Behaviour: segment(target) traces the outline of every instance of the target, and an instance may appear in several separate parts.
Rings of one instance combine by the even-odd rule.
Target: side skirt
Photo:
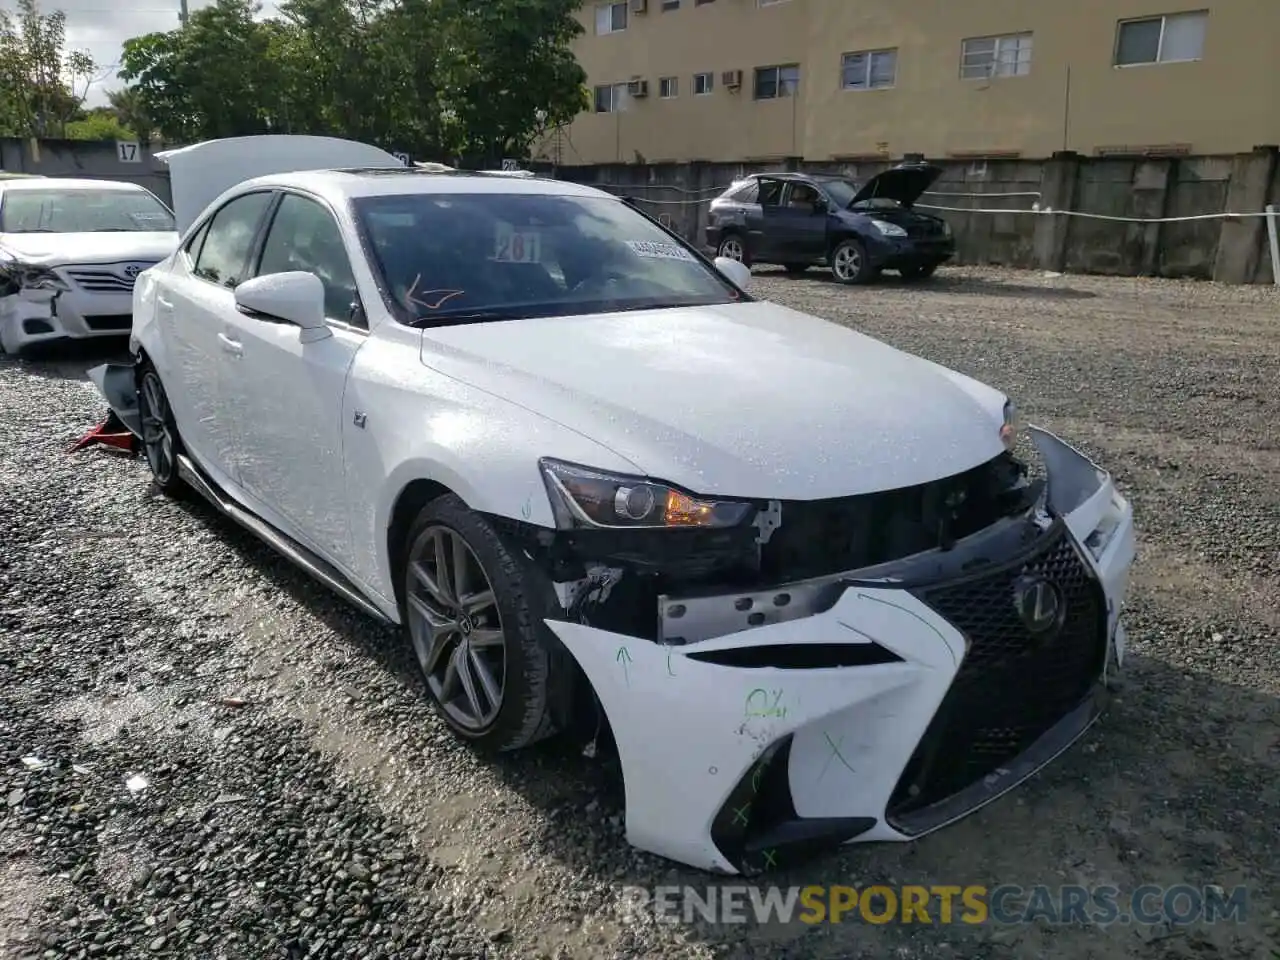
[[[234,502],[221,491],[214,482],[204,476],[187,456],[179,454],[177,460],[179,476],[221,513],[233,520],[297,566],[367,615],[384,624],[395,625],[381,611],[367,600],[345,575],[309,550]]]

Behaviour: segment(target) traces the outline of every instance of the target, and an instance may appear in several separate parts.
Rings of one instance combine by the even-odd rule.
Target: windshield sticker
[[[627,241],[628,247],[639,257],[653,259],[670,259],[688,261],[696,260],[687,250],[675,243],[651,241]]]
[[[512,224],[499,222],[495,231],[494,262],[525,263],[540,263],[542,251],[541,234],[535,231],[517,231]]]

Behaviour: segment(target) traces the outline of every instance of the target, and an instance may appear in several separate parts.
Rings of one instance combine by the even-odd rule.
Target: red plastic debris
[[[68,452],[75,452],[89,446],[100,445],[134,454],[138,452],[137,439],[113,413],[75,442]]]

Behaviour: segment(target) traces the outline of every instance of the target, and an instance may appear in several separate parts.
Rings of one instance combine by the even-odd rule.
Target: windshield
[[[418,325],[541,316],[563,316],[631,310],[728,303],[748,299],[684,245],[622,201],[613,199],[513,193],[428,193],[359,198],[353,204],[394,310],[402,321]]]
[[[172,214],[157,198],[144,190],[80,189],[75,190],[51,188],[7,191],[0,202],[0,233],[167,232],[176,230]]]

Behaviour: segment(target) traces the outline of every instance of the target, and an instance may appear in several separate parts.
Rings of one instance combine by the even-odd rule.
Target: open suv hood
[[[860,202],[880,198],[895,200],[903,206],[912,206],[942,174],[942,168],[928,163],[910,163],[897,165],[873,177],[864,184],[851,202],[851,206]]]

